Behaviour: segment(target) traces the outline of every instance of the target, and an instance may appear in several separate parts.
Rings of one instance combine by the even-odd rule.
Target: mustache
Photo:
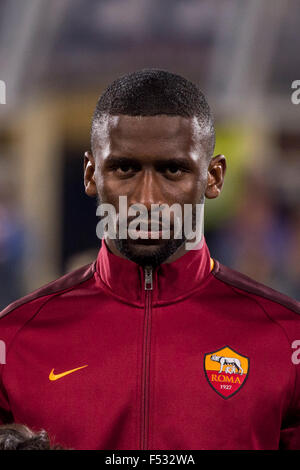
[[[130,224],[134,221],[138,224],[142,230],[154,231],[171,230],[173,229],[174,225],[172,219],[168,222],[161,218],[153,218],[149,217],[148,219],[141,219],[140,220],[138,216],[129,216],[125,219],[120,219],[117,215],[117,222],[123,224],[128,228]],[[151,226],[151,224],[153,226],[153,230]]]

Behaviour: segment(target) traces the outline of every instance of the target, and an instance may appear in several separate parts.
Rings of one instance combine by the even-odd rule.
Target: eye
[[[175,177],[183,176],[182,175],[184,171],[184,170],[177,165],[176,164],[172,164],[165,168],[165,170],[166,176]]]
[[[128,177],[133,176],[137,169],[134,165],[128,162],[120,162],[122,163],[118,163],[111,166],[111,170],[115,173],[115,175],[122,178],[123,177]]]
[[[118,171],[122,173],[127,173],[133,170],[133,168],[130,164],[122,163],[124,164],[120,164],[117,168],[117,172]]]

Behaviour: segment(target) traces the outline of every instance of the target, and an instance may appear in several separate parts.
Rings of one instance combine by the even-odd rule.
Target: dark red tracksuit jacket
[[[275,449],[281,448],[300,449],[300,397],[299,366],[292,361],[293,341],[300,339],[299,303],[215,261],[212,269],[210,256],[206,243],[201,250],[190,251],[175,262],[162,265],[151,274],[132,262],[113,255],[103,242],[96,262],[66,275],[7,307],[1,314],[0,339],[6,344],[6,363],[1,366],[0,414],[2,422],[17,421],[37,430],[43,428],[59,443],[68,448],[79,449]]]

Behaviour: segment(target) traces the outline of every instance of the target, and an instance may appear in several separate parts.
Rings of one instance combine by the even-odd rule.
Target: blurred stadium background
[[[300,107],[291,103],[291,83],[300,77],[299,31],[300,19],[300,4],[298,0],[53,0],[0,0],[0,79],[6,82],[6,104],[0,104],[0,308],[24,294],[95,258],[99,245],[96,235],[96,203],[85,196],[82,176],[83,152],[89,148],[90,123],[97,98],[111,81],[124,73],[147,67],[163,68],[182,75],[198,84],[207,96],[216,120],[217,152],[227,155],[228,168],[223,193],[219,199],[206,203],[205,233],[212,256],[224,263],[294,298],[300,299],[300,158]]]

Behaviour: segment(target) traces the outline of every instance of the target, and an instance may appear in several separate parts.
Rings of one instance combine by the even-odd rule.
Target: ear
[[[84,155],[84,180],[85,192],[88,196],[92,197],[96,197],[97,195],[97,189],[95,179],[95,161],[93,155],[91,151],[87,151]]]
[[[224,177],[226,172],[226,160],[224,155],[217,155],[211,159],[208,169],[208,177],[206,190],[205,194],[206,198],[211,199],[218,197],[222,189],[224,181]]]

